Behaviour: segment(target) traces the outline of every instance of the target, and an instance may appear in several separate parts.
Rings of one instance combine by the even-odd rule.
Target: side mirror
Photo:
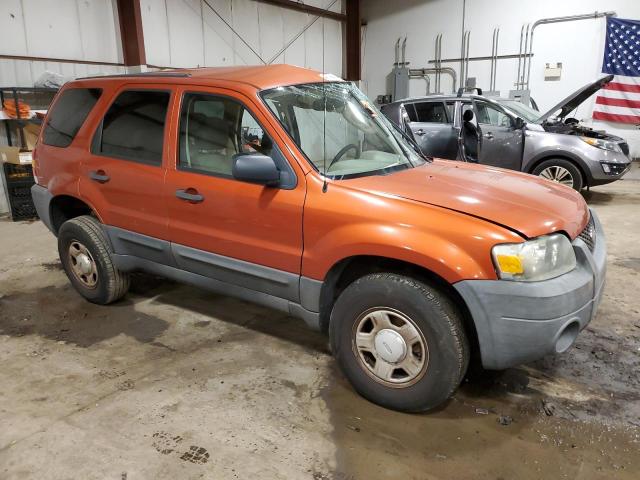
[[[514,128],[517,129],[522,129],[526,126],[526,122],[520,117],[516,117],[514,121]]]
[[[234,178],[241,181],[269,186],[277,186],[280,182],[280,173],[274,161],[271,157],[258,153],[252,153],[248,154],[234,154],[232,172]]]

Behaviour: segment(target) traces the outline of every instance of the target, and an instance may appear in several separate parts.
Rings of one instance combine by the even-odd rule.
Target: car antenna
[[[326,194],[328,187],[326,175],[327,175],[326,162],[326,113],[327,109],[326,86],[325,57],[325,31],[324,27],[325,25],[324,18],[322,18],[322,80],[323,102],[324,102],[323,109],[323,181],[322,192]]]

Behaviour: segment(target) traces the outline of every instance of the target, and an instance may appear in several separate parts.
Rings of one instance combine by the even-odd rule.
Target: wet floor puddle
[[[520,399],[514,394],[502,400],[475,397],[463,388],[448,404],[438,411],[427,414],[402,414],[376,406],[359,397],[336,370],[323,394],[331,413],[338,459],[335,479],[395,478],[414,479],[489,479],[636,478],[640,467],[640,434],[638,429],[607,426],[558,418],[538,407],[538,400]]]

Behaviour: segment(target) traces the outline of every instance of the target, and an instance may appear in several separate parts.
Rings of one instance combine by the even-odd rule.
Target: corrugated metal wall
[[[248,0],[141,0],[147,62],[152,65],[185,67],[260,64],[268,62],[291,40],[307,27],[316,17],[307,14]],[[324,31],[325,71],[342,76],[342,24],[338,21],[320,18],[281,54],[272,63],[287,63],[322,70],[323,27]],[[305,3],[326,9],[331,4],[331,10],[341,12],[342,0],[316,0]]]
[[[113,0],[3,0],[0,4],[0,54],[7,55],[72,59],[70,60],[115,63],[122,62],[117,14]],[[123,71],[121,67],[0,59],[0,86],[33,86],[33,82],[46,70],[72,77]]]
[[[321,18],[305,29],[316,17],[307,14],[248,0],[141,0],[141,4],[147,63],[163,67],[185,67],[260,64],[268,62],[291,40],[305,30],[283,53],[274,59],[274,63],[288,63],[323,70],[323,42],[325,71],[341,75],[343,70],[342,47],[342,24],[334,20]],[[119,28],[115,0],[1,0],[0,5],[0,54],[5,55],[53,58],[95,62],[122,63]],[[124,72],[124,67],[24,60],[0,59],[0,86],[30,86],[46,70],[73,77]],[[307,4],[340,12],[343,0],[309,0]]]

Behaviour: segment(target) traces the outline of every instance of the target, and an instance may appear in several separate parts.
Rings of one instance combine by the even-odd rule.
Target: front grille
[[[584,241],[587,245],[590,251],[594,251],[596,240],[596,232],[594,220],[592,215],[590,213],[588,223],[578,237]]]
[[[627,143],[625,142],[620,142],[619,145],[623,153],[628,156],[629,154],[629,147]]]

